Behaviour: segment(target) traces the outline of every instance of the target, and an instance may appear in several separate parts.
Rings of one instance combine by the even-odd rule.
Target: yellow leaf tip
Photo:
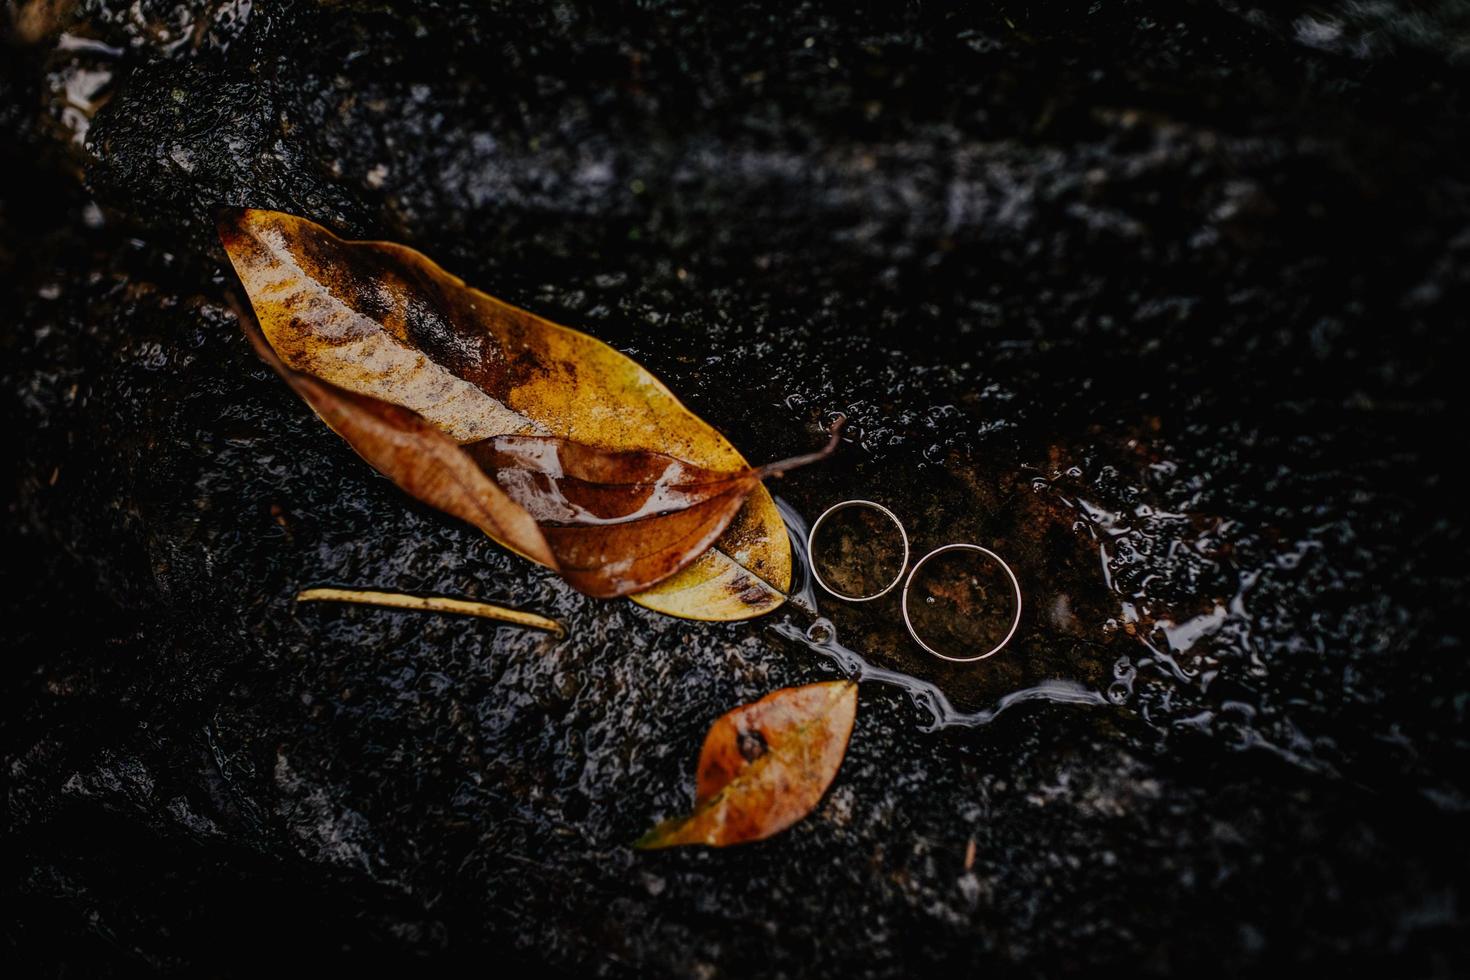
[[[670,821],[663,821],[656,825],[641,836],[631,845],[634,850],[653,850],[666,848],[673,845],[669,840]]]

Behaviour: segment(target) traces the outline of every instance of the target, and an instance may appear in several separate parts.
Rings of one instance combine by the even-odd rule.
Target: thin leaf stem
[[[846,415],[839,415],[833,422],[828,442],[821,450],[788,458],[758,467],[755,471],[760,478],[784,475],[785,472],[825,459],[833,454],[839,445],[841,432],[846,422]]]

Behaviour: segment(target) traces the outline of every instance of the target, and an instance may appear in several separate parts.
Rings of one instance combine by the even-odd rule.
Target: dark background
[[[4,552],[7,961],[25,975],[239,974],[333,962],[648,976],[898,976],[931,969],[1046,976],[1092,969],[1230,976],[1291,966],[1407,977],[1465,975],[1470,683],[1464,652],[1463,357],[1470,265],[1466,92],[1470,15],[1464,2],[836,4],[189,3],[34,0],[11,6],[0,69],[0,293],[7,511]],[[921,687],[865,682],[848,760],[815,814],[776,840],[722,852],[633,853],[627,843],[690,801],[698,741],[714,716],[778,687],[835,675],[834,647],[799,642],[811,614],[794,608],[757,622],[707,626],[590,599],[403,496],[373,474],[252,357],[222,301],[230,279],[210,227],[217,204],[267,206],[420,248],[479,287],[604,338],[647,365],[754,460],[808,449],[835,411],[852,419],[843,455],[774,487],[806,519],[843,497],[875,497],[901,513],[919,550],[957,539],[990,544],[1015,563],[1028,597],[1021,639],[985,665],[938,670],[902,636],[895,604],[822,605],[845,647],[942,689],[966,724],[942,726]],[[297,589],[322,583],[442,592],[526,606],[569,622],[567,641],[444,618],[292,604]]]

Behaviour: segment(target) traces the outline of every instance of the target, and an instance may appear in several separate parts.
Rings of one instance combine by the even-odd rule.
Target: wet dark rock
[[[933,968],[1046,975],[1095,967],[1211,975],[1287,966],[1452,976],[1466,969],[1467,786],[1464,522],[1455,487],[1470,260],[1465,85],[1454,5],[1412,4],[1414,36],[1373,31],[1391,5],[1088,3],[965,6],[758,4],[727,7],[320,3],[47,3],[0,58],[0,246],[9,518],[5,532],[7,849],[12,857],[10,959],[31,973],[252,972],[270,962],[514,964],[617,975],[909,975]],[[1015,566],[1027,599],[1018,641],[982,666],[939,665],[907,640],[895,601],[819,604],[835,640],[800,642],[814,617],[794,607],[766,621],[715,627],[588,599],[399,494],[369,471],[251,356],[222,302],[229,281],[210,227],[218,204],[269,206],[419,247],[478,286],[601,336],[645,363],[756,460],[802,452],[836,411],[851,418],[848,451],[775,487],[808,520],[840,498],[872,497],[901,514],[918,554],[955,539],[991,546]],[[943,691],[865,682],[849,759],[816,815],[775,840],[727,852],[633,854],[628,842],[690,801],[689,773],[706,725],[736,703],[837,672],[836,644]],[[567,641],[460,620],[291,603],[297,589],[321,583],[443,592],[538,609],[572,625]],[[1342,20],[1373,43],[1343,44],[1294,28],[1306,17]]]

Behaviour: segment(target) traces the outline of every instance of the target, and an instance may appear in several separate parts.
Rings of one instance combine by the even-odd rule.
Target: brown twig
[[[564,637],[567,631],[559,621],[535,614],[487,603],[440,596],[418,596],[402,593],[331,588],[313,588],[299,592],[297,602],[327,601],[378,606],[388,608],[472,616],[548,632]]]

